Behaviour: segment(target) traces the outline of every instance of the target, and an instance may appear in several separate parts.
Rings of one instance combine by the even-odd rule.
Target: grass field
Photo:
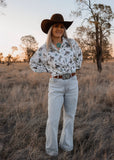
[[[47,98],[48,89],[49,73],[35,73],[31,71],[28,64],[21,63],[19,64],[12,64],[8,66],[4,64],[0,64],[0,160],[49,160],[48,156],[45,154],[45,131],[47,116],[47,104],[48,96]],[[114,160],[114,115],[113,117],[114,109],[113,107],[114,103],[114,62],[107,62],[103,63],[103,71],[99,74],[97,70],[96,64],[84,62],[81,69],[77,74],[79,85],[79,95],[78,106],[76,115],[75,119],[74,136],[74,149],[72,153],[67,153],[59,150],[58,160]],[[62,111],[61,116],[59,128],[58,139],[59,139],[62,127]]]

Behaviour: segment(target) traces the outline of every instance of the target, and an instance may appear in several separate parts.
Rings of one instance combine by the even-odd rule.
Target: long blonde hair
[[[47,52],[51,46],[52,42],[52,37],[51,39],[52,35],[52,27],[54,26],[51,26],[48,32],[46,44],[46,46]],[[69,44],[71,47],[72,49],[72,46],[68,38],[65,27],[64,28],[64,33],[62,37],[66,38],[67,39]]]

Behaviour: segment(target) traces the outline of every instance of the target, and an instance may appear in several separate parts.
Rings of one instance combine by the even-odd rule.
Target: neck
[[[57,45],[55,44],[59,43],[62,43],[62,38],[61,37],[59,38],[52,37],[52,40],[53,44]]]

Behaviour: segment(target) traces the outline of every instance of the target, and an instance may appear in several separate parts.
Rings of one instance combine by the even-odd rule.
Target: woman
[[[51,19],[46,19],[42,21],[41,26],[43,32],[47,34],[47,42],[41,47],[36,52],[30,60],[30,65],[31,69],[35,72],[49,72],[50,74],[49,86],[48,95],[48,117],[46,129],[46,152],[48,155],[55,156],[58,154],[58,140],[57,140],[59,120],[60,120],[61,109],[64,103],[63,112],[63,127],[59,143],[60,148],[61,148],[66,151],[70,151],[73,150],[73,138],[74,120],[77,106],[78,94],[78,83],[77,79],[76,74],[75,75],[77,69],[80,69],[82,61],[82,54],[81,50],[75,40],[67,38],[66,29],[70,28],[69,27],[72,23],[72,21],[64,21],[63,15],[59,14],[55,14],[53,15],[52,15]]]

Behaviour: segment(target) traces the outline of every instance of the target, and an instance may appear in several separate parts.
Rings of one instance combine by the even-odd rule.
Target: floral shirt
[[[52,76],[61,75],[67,73],[75,73],[76,71],[76,69],[80,69],[82,61],[82,54],[81,50],[75,40],[71,39],[69,39],[63,38],[63,41],[59,50],[52,44],[48,51],[47,52],[46,45],[47,44],[45,44],[39,48],[31,58],[30,61],[30,68],[35,72],[50,72]],[[69,43],[70,41],[70,45]]]

